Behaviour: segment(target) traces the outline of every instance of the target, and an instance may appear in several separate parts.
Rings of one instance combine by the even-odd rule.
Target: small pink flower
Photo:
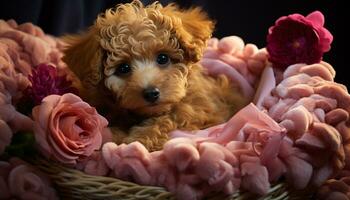
[[[285,68],[292,64],[301,63],[312,64],[320,62],[324,52],[330,51],[330,46],[333,39],[332,34],[324,27],[324,17],[322,13],[318,11],[316,11],[305,17],[299,14],[294,14],[287,16],[283,16],[276,21],[275,25],[269,28],[269,33],[267,37],[267,50],[269,54],[269,60],[273,63],[275,67]]]
[[[0,161],[0,199],[39,199],[37,200],[54,199],[52,200],[58,199],[55,190],[51,186],[49,179],[42,173],[28,164],[16,158],[12,158],[9,162]]]
[[[94,151],[100,149],[102,142],[102,132],[108,123],[106,119],[97,113],[96,109],[84,102],[78,96],[68,93],[61,96],[57,95],[51,95],[43,99],[42,104],[33,108],[34,127],[35,137],[40,149],[45,156],[52,158],[65,164],[75,165],[79,161],[93,154]]]

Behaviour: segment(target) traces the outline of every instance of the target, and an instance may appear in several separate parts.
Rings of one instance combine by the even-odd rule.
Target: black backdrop
[[[219,38],[230,35],[237,35],[243,38],[245,42],[253,43],[261,47],[265,46],[267,30],[270,26],[274,24],[275,20],[281,16],[295,13],[299,13],[305,15],[315,10],[319,10],[325,15],[326,21],[326,27],[330,30],[334,37],[331,51],[325,54],[324,60],[328,62],[334,66],[337,72],[336,81],[344,84],[350,87],[350,79],[347,72],[345,62],[345,9],[339,9],[344,6],[342,1],[328,0],[282,0],[278,1],[266,0],[205,0],[174,0],[183,7],[196,6],[201,6],[208,12],[211,17],[217,21],[217,24],[214,36]],[[0,19],[15,19],[18,23],[31,22],[43,28],[46,33],[52,34],[58,36],[68,33],[74,33],[84,29],[88,26],[92,24],[97,14],[108,8],[120,3],[130,2],[129,1],[105,0],[2,0],[0,3]],[[160,0],[164,4],[171,2],[171,0]],[[153,2],[152,0],[142,0],[146,4]]]

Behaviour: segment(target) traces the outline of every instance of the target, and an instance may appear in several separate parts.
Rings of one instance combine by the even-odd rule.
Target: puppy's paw
[[[144,145],[150,152],[153,151],[161,150],[163,148],[163,144],[167,142],[169,138],[167,133],[161,133],[158,127],[156,126],[147,126],[145,127],[136,127],[132,128],[130,132],[128,137],[124,138],[123,142],[126,143],[130,143],[136,141],[138,141]]]

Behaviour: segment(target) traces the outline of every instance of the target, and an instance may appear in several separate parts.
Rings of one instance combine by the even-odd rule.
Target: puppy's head
[[[130,110],[139,114],[150,116],[157,115],[169,111],[174,104],[180,101],[186,94],[187,77],[192,64],[200,60],[206,41],[210,38],[213,28],[213,22],[199,9],[181,10],[174,5],[163,7],[158,3],[144,7],[138,0],[131,3],[120,5],[114,9],[110,9],[98,17],[95,23],[86,33],[76,36],[68,37],[67,41],[69,46],[65,53],[64,60],[81,81],[84,87],[94,90],[102,85],[113,95],[116,106]]]

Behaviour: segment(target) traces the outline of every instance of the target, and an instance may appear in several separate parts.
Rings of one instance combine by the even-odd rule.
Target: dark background
[[[343,84],[350,86],[350,78],[346,72],[344,48],[345,36],[345,27],[344,23],[345,9],[340,9],[344,1],[326,0],[282,0],[278,1],[264,0],[195,0],[175,0],[181,7],[200,6],[204,8],[209,14],[211,18],[217,21],[217,24],[214,36],[219,38],[230,35],[237,35],[243,38],[244,42],[256,44],[260,48],[266,46],[266,37],[268,28],[280,17],[286,15],[294,13],[298,13],[306,15],[313,11],[318,10],[322,12],[325,16],[326,21],[325,25],[328,30],[333,34],[334,38],[331,51],[325,54],[324,60],[330,63],[337,71],[336,81]],[[130,1],[102,0],[2,0],[0,4],[0,19],[15,19],[18,23],[31,22],[41,27],[47,33],[58,36],[69,33],[74,33],[84,29],[88,26],[91,25],[98,14],[108,8],[112,7],[118,3],[125,3]],[[173,1],[167,0],[160,1],[163,5]],[[142,0],[146,4],[153,2],[152,0]]]

